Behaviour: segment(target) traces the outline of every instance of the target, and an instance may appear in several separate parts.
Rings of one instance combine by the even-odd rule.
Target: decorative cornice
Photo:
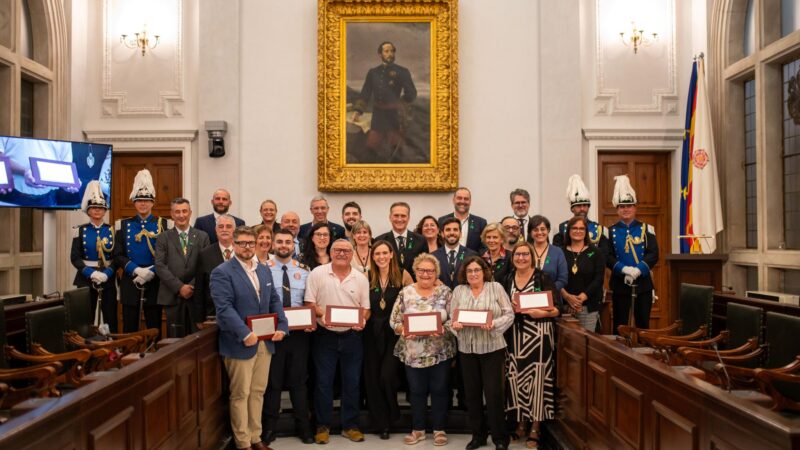
[[[94,142],[190,142],[195,140],[198,134],[198,130],[192,130],[84,130],[83,133],[87,140]]]
[[[586,140],[615,140],[626,141],[631,140],[635,141],[650,140],[683,141],[684,135],[684,129],[582,129],[583,135]]]

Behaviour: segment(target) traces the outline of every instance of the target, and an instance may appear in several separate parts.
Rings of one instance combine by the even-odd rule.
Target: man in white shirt
[[[437,220],[441,230],[445,220],[451,217],[457,218],[461,224],[461,231],[460,244],[476,252],[483,253],[483,244],[481,241],[481,235],[487,223],[485,219],[470,213],[471,203],[471,193],[469,189],[465,187],[458,187],[454,193],[453,200],[454,212],[441,217]]]
[[[333,382],[338,361],[341,371],[341,415],[342,435],[355,442],[364,441],[364,436],[358,427],[360,408],[359,394],[363,352],[362,336],[363,322],[369,318],[369,284],[366,277],[352,269],[350,264],[353,254],[353,248],[349,241],[340,238],[331,245],[331,262],[317,267],[308,276],[304,301],[308,305],[315,307],[319,325],[314,338],[311,352],[315,367],[316,381],[314,403],[317,421],[316,443],[325,445],[328,441],[333,409]],[[349,328],[332,326],[326,323],[325,317],[327,306],[361,307],[363,312],[363,319],[361,324]]]
[[[516,188],[510,194],[510,199],[514,217],[516,218],[520,226],[520,234],[525,239],[527,239],[527,229],[530,219],[529,215],[530,201],[530,195],[526,189]]]
[[[218,243],[209,245],[201,251],[198,264],[195,287],[194,317],[198,325],[204,321],[207,316],[215,316],[215,311],[209,288],[210,274],[217,266],[230,259],[234,255],[233,238],[233,233],[235,229],[235,219],[226,213],[217,218],[215,233]]]
[[[229,214],[229,210],[232,202],[230,193],[225,189],[217,189],[212,196],[211,202],[213,209],[213,213],[203,216],[197,218],[194,225],[196,228],[205,232],[209,235],[211,244],[216,242],[216,236],[215,232],[216,220],[221,214]],[[235,222],[236,227],[245,225],[244,220],[231,215]]]

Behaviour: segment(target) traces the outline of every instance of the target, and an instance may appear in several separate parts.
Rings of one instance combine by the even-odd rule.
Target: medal
[[[578,269],[576,262],[577,261],[576,259],[573,263],[572,268],[572,273],[577,275]]]

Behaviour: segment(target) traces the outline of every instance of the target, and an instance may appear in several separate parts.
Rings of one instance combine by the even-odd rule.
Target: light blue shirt
[[[300,263],[296,259],[292,259],[288,264],[284,264],[275,258],[267,261],[267,266],[270,270],[275,288],[283,302],[285,293],[283,287],[283,266],[286,265],[290,283],[291,307],[299,307],[304,306],[304,297],[307,279],[309,272],[306,267]]]

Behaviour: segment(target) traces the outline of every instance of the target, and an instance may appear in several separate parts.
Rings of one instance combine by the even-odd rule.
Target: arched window
[[[0,3],[0,49],[4,55],[0,62],[0,134],[48,138],[63,137],[66,121],[58,111],[66,105],[64,92],[56,94],[63,83],[61,70],[65,64],[66,50],[53,43],[60,42],[63,47],[65,40],[63,34],[66,28],[63,11],[63,3],[59,0],[7,0]],[[3,237],[0,241],[0,294],[19,293],[39,295],[44,291],[43,272],[44,260],[43,251],[49,241],[44,232],[44,216],[41,210],[25,208],[0,208],[0,228],[3,232]]]
[[[723,125],[716,128],[720,161],[724,169],[724,193],[726,200],[726,250],[730,256],[725,278],[736,291],[743,294],[745,290],[764,290],[800,294],[800,43],[800,0],[783,0],[776,2],[749,0],[715,0],[712,21],[713,32],[709,50],[715,69],[711,78],[714,84],[715,122]]]

